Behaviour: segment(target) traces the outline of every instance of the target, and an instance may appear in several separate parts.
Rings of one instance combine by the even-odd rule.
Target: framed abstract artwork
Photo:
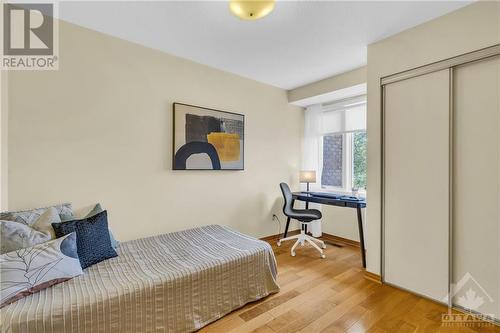
[[[181,103],[173,103],[173,170],[244,170],[244,138],[245,120],[244,115]]]

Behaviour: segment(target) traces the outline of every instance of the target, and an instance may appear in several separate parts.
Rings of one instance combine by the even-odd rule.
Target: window
[[[348,193],[355,189],[363,193],[366,188],[366,180],[367,160],[366,155],[367,147],[366,124],[366,95],[360,95],[355,97],[338,100],[330,103],[314,104],[307,107],[304,120],[303,162],[302,170],[317,170],[317,183],[314,183],[312,188],[318,190],[322,189]]]
[[[352,182],[353,188],[356,188],[360,190],[366,190],[367,180],[367,139],[366,130],[361,132],[357,132],[352,134],[353,140],[353,148],[352,161],[353,175]]]
[[[316,104],[308,107],[305,114],[304,139],[304,165],[305,169],[317,170],[319,174],[317,186],[329,190],[343,192],[351,192],[354,188],[363,193],[366,188],[366,176],[367,162],[366,155],[367,147],[366,124],[366,95],[340,100],[325,104]]]
[[[344,134],[332,134],[323,136],[323,162],[321,180],[322,186],[343,187],[344,179]]]
[[[366,191],[366,152],[367,148],[366,143],[366,131],[360,131],[351,133],[343,133],[327,134],[323,136],[322,141],[323,158],[321,180],[322,187],[348,192],[357,189],[361,192]]]

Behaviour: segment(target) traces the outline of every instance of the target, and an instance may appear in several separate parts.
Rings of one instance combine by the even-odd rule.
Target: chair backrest
[[[287,216],[289,216],[292,212],[292,193],[289,187],[286,183],[280,183],[280,188],[282,192],[284,199],[283,213]]]

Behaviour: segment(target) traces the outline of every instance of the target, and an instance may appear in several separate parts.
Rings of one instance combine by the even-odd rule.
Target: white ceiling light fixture
[[[246,20],[256,20],[262,18],[266,16],[274,9],[275,5],[275,0],[230,0],[229,7],[231,12],[236,16],[241,19]]]

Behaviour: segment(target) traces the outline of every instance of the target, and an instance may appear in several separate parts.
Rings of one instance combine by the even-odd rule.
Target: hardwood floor
[[[459,326],[445,327],[441,323],[442,314],[447,312],[447,308],[428,300],[389,286],[376,283],[365,278],[358,249],[350,246],[337,247],[329,244],[326,251],[327,259],[320,259],[318,253],[309,246],[297,247],[297,257],[291,257],[289,252],[293,242],[284,243],[281,247],[276,247],[275,242],[271,240],[278,262],[278,282],[281,288],[280,292],[257,302],[248,304],[200,330],[204,333],[249,332],[259,333],[292,332],[348,332],[352,333],[365,332],[381,333],[388,332],[500,332],[500,328],[487,323],[470,327]]]

